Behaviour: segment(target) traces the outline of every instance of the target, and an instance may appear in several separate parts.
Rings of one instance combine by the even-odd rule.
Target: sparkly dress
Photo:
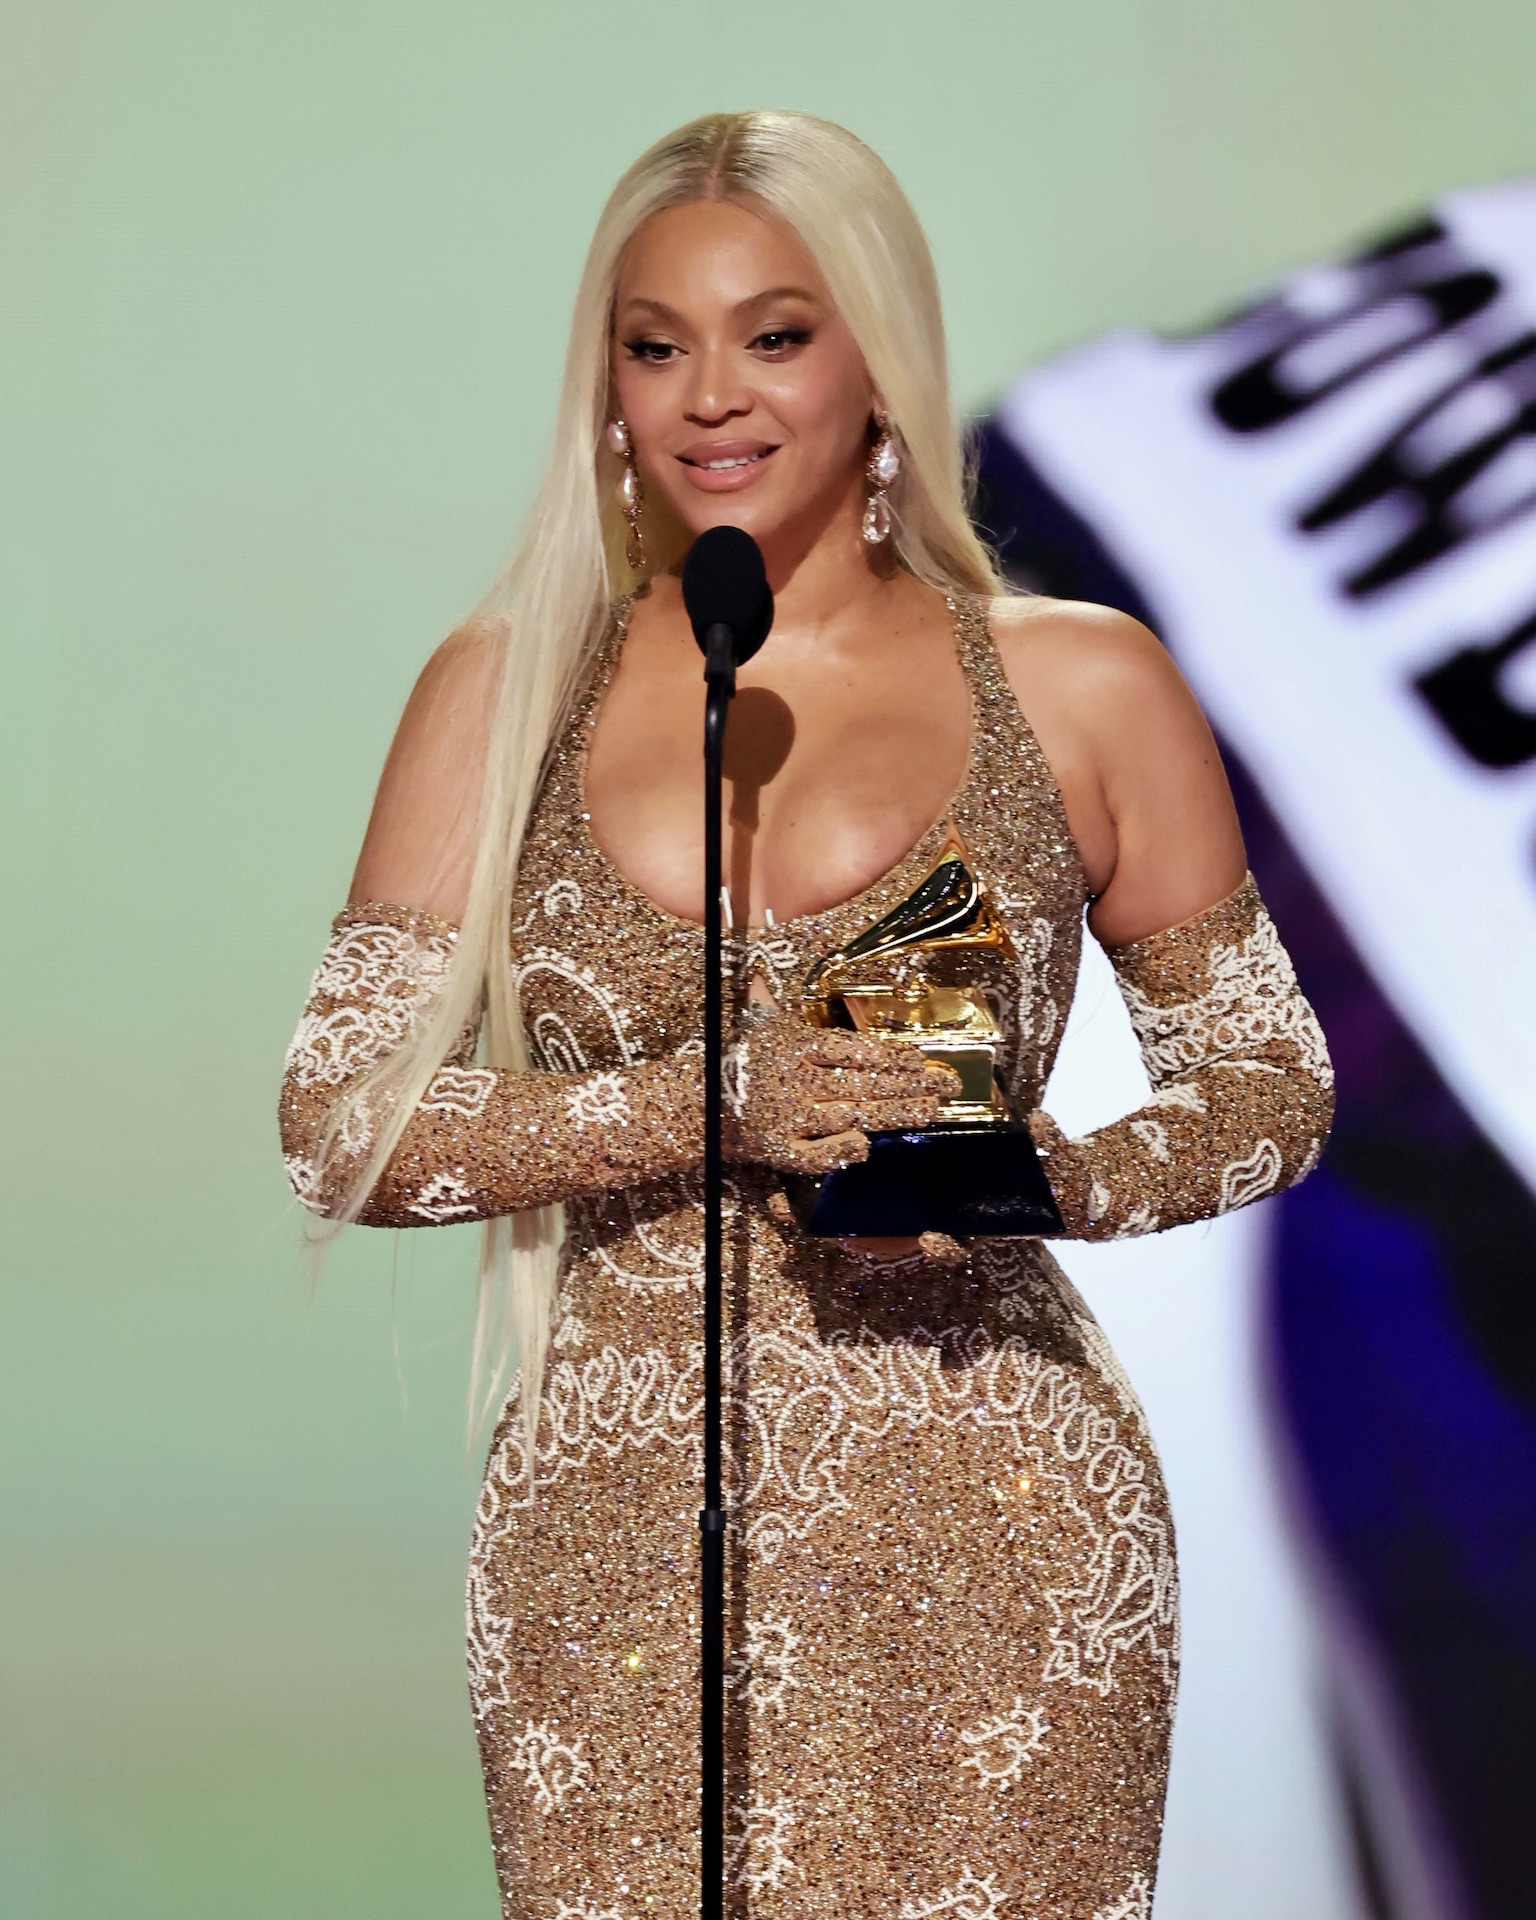
[[[727,1913],[756,1920],[1148,1920],[1158,1850],[1178,1649],[1174,1539],[1159,1464],[1134,1394],[1085,1305],[1039,1240],[977,1240],[959,1267],[915,1255],[886,1262],[803,1236],[774,1206],[774,1172],[729,1168],[725,1268],[728,1482]],[[469,1569],[469,1672],[505,1912],[536,1920],[689,1920],[698,1905],[698,1509],[701,1503],[701,1235],[697,1121],[702,929],[663,912],[618,873],[590,837],[582,785],[592,721],[623,635],[622,610],[556,752],[525,842],[516,891],[512,956],[538,1074],[497,1075],[464,1053],[437,1076],[370,1204],[377,1221],[414,1225],[565,1198],[563,1273],[532,1472],[514,1391],[491,1446]],[[1114,955],[1156,1090],[1140,1113],[1050,1156],[1070,1230],[1102,1238],[1211,1214],[1289,1183],[1314,1160],[1328,1123],[1327,1052],[1250,882],[1204,917]],[[1006,1033],[1005,1079],[1018,1112],[1037,1108],[1073,995],[1086,890],[1058,788],[1001,670],[980,604],[958,603],[955,630],[974,705],[969,767],[944,816],[895,868],[844,905],[736,939],[731,956],[738,1003],[755,974],[788,1003],[809,967],[910,893],[954,831],[987,881],[1014,943],[1003,974],[986,981]],[[291,1054],[283,1109],[291,1172],[302,1198],[325,1205],[314,1145],[328,1103],[385,1041],[358,1040],[357,1009],[389,1008],[395,1037],[441,978],[453,931],[402,909],[355,908],[341,918]]]

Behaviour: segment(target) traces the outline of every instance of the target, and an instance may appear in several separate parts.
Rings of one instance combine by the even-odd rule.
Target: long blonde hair
[[[476,613],[502,628],[503,663],[470,893],[446,986],[413,1037],[356,1089],[330,1132],[333,1142],[360,1101],[373,1115],[387,1115],[340,1219],[355,1219],[428,1084],[465,1027],[484,1005],[483,1052],[489,1066],[521,1071],[530,1066],[510,952],[512,897],[524,834],[548,755],[617,595],[639,584],[624,561],[624,524],[618,506],[619,463],[605,444],[614,294],[625,250],[642,223],[664,208],[701,199],[739,198],[779,216],[807,245],[848,325],[905,450],[902,470],[890,492],[896,556],[913,575],[950,595],[1002,592],[994,564],[969,521],[961,437],[952,416],[941,308],[930,251],[915,213],[886,165],[856,137],[833,123],[792,111],[756,111],[703,116],[659,140],[620,178],[597,224],[577,293],[549,466],[508,568]],[[552,1206],[490,1222],[485,1229],[470,1388],[471,1428],[495,1406],[514,1355],[519,1359],[530,1466],[563,1237],[562,1209]],[[648,535],[653,570],[671,565],[679,555]]]

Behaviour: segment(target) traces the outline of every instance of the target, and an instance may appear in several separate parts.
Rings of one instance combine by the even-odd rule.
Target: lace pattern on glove
[[[686,1169],[702,1152],[702,1085],[698,1060],[674,1055],[621,1071],[586,1073],[512,1072],[474,1065],[477,1030],[470,1026],[432,1079],[359,1216],[365,1224],[408,1226],[493,1217]],[[342,1208],[375,1139],[381,1115],[355,1100],[347,1107],[336,1141],[324,1150],[334,1113],[360,1080],[416,1032],[446,981],[458,930],[433,916],[382,903],[348,909],[338,917],[288,1054],[280,1110],[285,1162],[296,1196],[313,1211],[332,1214]]]
[[[1331,1122],[1333,1073],[1321,1027],[1296,982],[1293,966],[1250,875],[1232,896],[1187,922],[1109,953],[1154,1092],[1135,1114],[1071,1141],[1044,1114],[1031,1121],[1070,1236],[1089,1239],[1126,1237],[1228,1212],[1299,1181],[1317,1162]]]

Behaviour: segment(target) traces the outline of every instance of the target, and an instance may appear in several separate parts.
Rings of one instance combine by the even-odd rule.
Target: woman
[[[1013,942],[997,995],[1009,1095],[1034,1128],[1070,1235],[1117,1238],[1215,1214],[1297,1180],[1317,1158],[1331,1112],[1326,1047],[1251,883],[1214,742],[1167,657],[1144,628],[1104,609],[1007,596],[966,517],[935,282],[921,229],[884,165],[842,129],[793,113],[710,116],[659,142],[620,182],[600,222],[578,298],[552,467],[500,597],[427,666],[392,749],[354,882],[292,1048],[283,1100],[284,1151],[300,1198],[337,1222],[488,1222],[477,1367],[487,1375],[515,1339],[522,1373],[493,1439],[470,1568],[470,1674],[506,1911],[548,1920],[677,1920],[696,1911],[696,1514],[700,1499],[701,670],[674,569],[692,537],[731,522],[760,542],[778,603],[771,642],[744,671],[729,730],[728,912],[735,1007],[727,1305],[732,1506],[727,1848],[731,1911],[769,1915],[1145,1917],[1155,1872],[1176,1661],[1175,1572],[1166,1498],[1139,1406],[1092,1319],[1040,1241],[826,1243],[801,1234],[783,1202],[780,1175],[860,1158],[870,1129],[928,1121],[951,1077],[902,1046],[812,1030],[790,1010],[809,967],[903,898],[956,839],[987,882]],[[1155,1092],[1139,1113],[1071,1141],[1036,1109],[1072,995],[1084,907],[1121,980]]]

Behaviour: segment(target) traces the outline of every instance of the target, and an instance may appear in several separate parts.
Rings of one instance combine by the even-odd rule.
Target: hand
[[[1090,1195],[1091,1177],[1074,1142],[1066,1136],[1052,1117],[1041,1109],[1029,1113],[1027,1124],[1058,1209],[1067,1226],[1086,1218]]]
[[[814,1028],[793,1015],[777,1011],[757,1021],[733,1050],[726,1066],[726,1157],[769,1165],[784,1171],[819,1174],[868,1157],[868,1131],[927,1126],[936,1118],[940,1101],[960,1091],[960,1077],[949,1067],[927,1061],[916,1048],[904,1042],[869,1039],[843,1030]]]

